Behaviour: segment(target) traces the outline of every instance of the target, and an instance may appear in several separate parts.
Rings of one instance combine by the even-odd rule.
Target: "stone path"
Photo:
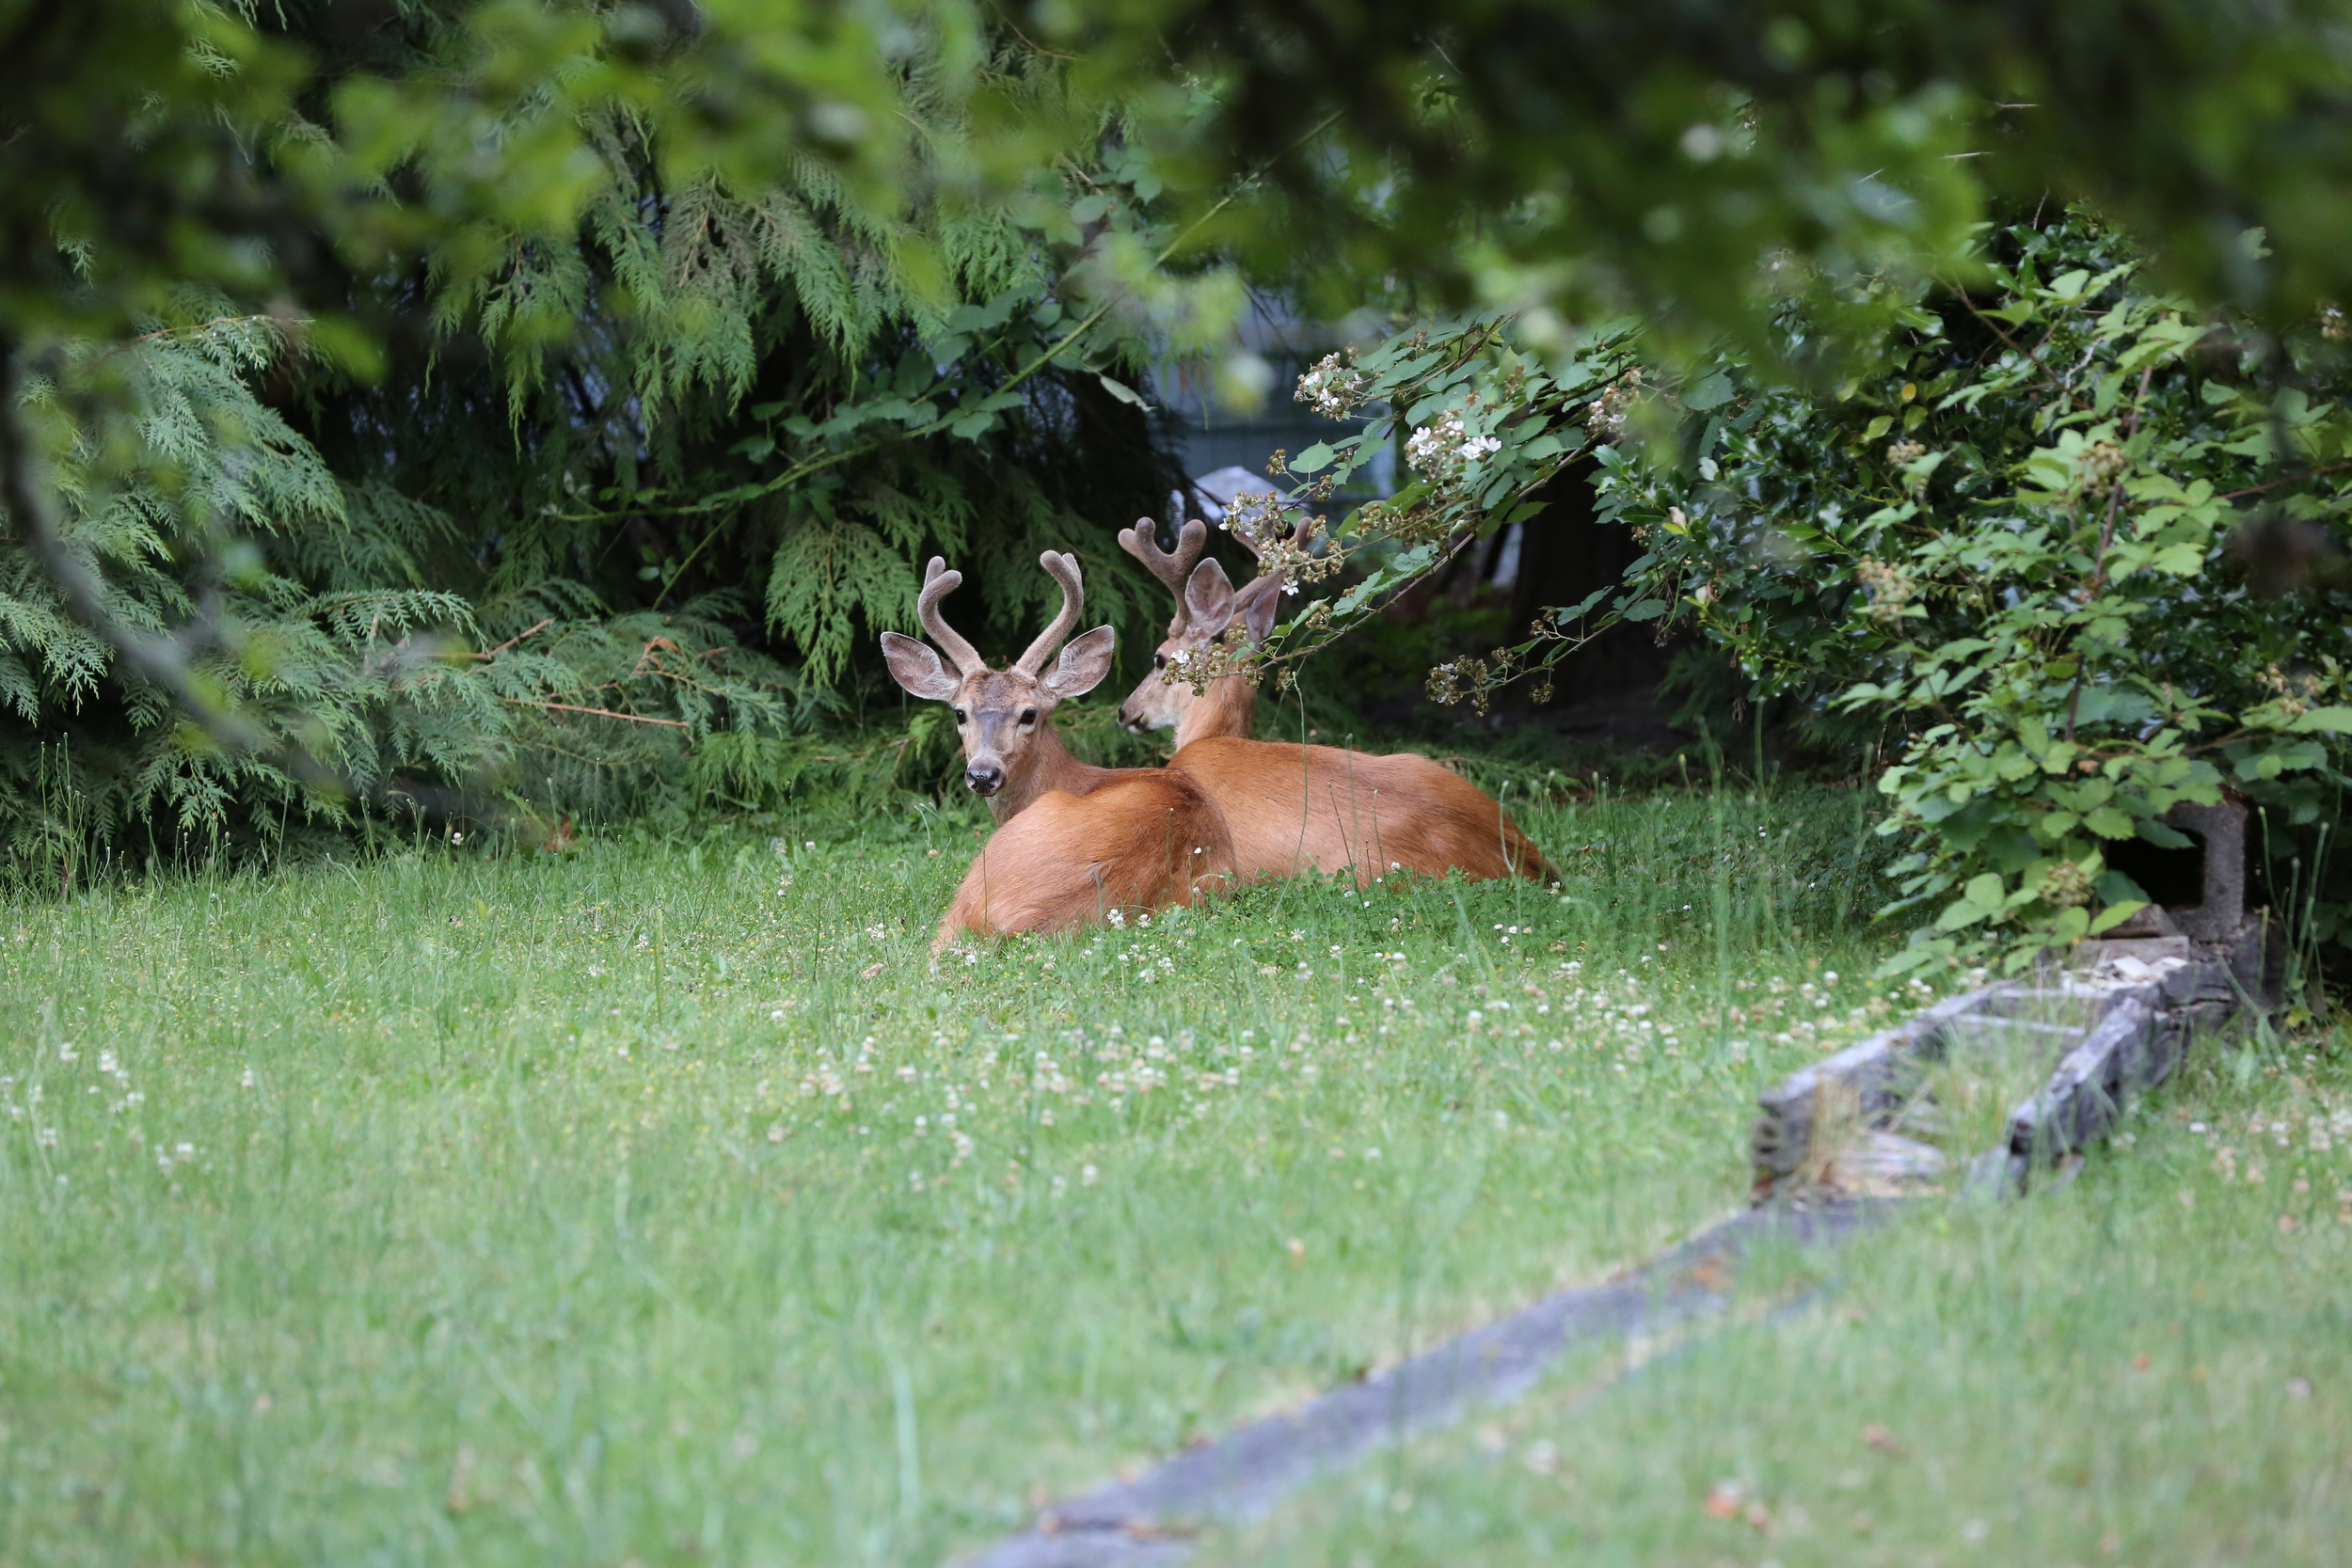
[[[1563,1291],[1380,1373],[1170,1459],[1129,1481],[1111,1484],[1051,1508],[1030,1528],[965,1560],[968,1568],[1163,1568],[1187,1556],[1193,1535],[1203,1526],[1242,1524],[1265,1515],[1283,1497],[1381,1447],[1450,1424],[1481,1407],[1517,1400],[1573,1349],[1658,1332],[1723,1308],[1741,1258],[1761,1241],[1776,1240],[1819,1246],[1840,1243],[1890,1207],[1889,1201],[1817,1196],[1805,1206],[1776,1205],[1751,1210],[1712,1227],[1639,1270],[1607,1285]]]

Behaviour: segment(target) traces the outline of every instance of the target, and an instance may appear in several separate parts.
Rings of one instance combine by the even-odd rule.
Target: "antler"
[[[1198,519],[1184,524],[1177,534],[1177,549],[1172,553],[1160,550],[1156,542],[1156,522],[1144,516],[1129,529],[1118,531],[1119,546],[1144,565],[1178,599],[1180,617],[1187,578],[1206,546],[1206,525]]]
[[[919,623],[963,676],[985,671],[987,666],[968,641],[948,626],[939,610],[939,600],[962,583],[961,573],[946,568],[943,558],[935,556],[929,561],[917,608]]]
[[[1084,606],[1084,592],[1079,567],[1073,556],[1049,550],[1041,554],[1041,564],[1060,586],[1063,597],[1060,611],[1047,628],[1038,637],[1012,668],[1035,676],[1039,674],[1045,661],[1055,654],[1081,618]]]

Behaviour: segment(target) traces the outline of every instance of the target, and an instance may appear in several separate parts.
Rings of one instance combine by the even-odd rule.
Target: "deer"
[[[1494,800],[1450,769],[1419,753],[1370,754],[1343,748],[1250,739],[1256,702],[1254,679],[1246,670],[1223,673],[1197,688],[1183,672],[1238,626],[1250,646],[1264,641],[1286,583],[1272,550],[1243,529],[1236,533],[1261,562],[1254,579],[1237,591],[1219,562],[1202,558],[1208,531],[1197,518],[1181,528],[1173,553],[1158,547],[1156,523],[1147,516],[1119,534],[1119,544],[1173,593],[1178,606],[1148,675],[1121,705],[1119,718],[1133,730],[1173,727],[1177,746],[1168,767],[1192,780],[1222,809],[1240,878],[1352,871],[1359,888],[1393,870],[1439,877],[1455,868],[1473,879],[1549,875],[1542,854]],[[1305,547],[1312,523],[1301,521],[1291,545]]]
[[[939,603],[964,579],[936,556],[929,562],[917,606],[917,621],[938,648],[895,631],[882,634],[882,647],[892,676],[910,695],[949,704],[965,756],[964,784],[987,802],[997,826],[976,856],[938,927],[934,956],[964,935],[1059,931],[1167,905],[1187,905],[1234,875],[1231,840],[1221,810],[1190,777],[1173,768],[1107,768],[1087,764],[1067,752],[1050,721],[1057,704],[1093,689],[1109,673],[1117,634],[1109,625],[1069,638],[1083,616],[1084,582],[1074,557],[1048,550],[1040,562],[1062,591],[1061,610],[1021,657],[1002,671],[993,670],[946,620]]]

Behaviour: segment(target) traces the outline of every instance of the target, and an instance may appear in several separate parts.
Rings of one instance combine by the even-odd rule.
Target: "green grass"
[[[928,1563],[1023,1520],[1028,1508],[1662,1243],[1741,1202],[1754,1089],[1896,1005],[1860,983],[1870,956],[1851,795],[1820,791],[1755,800],[1665,798],[1534,815],[1566,872],[1560,897],[1534,886],[1271,887],[1145,928],[1008,944],[927,968],[928,933],[968,854],[968,824],[877,821],[850,835],[592,842],[574,856],[485,859],[438,844],[369,864],[134,886],[0,911],[0,1562]]]
[[[2352,1560],[2352,1044],[2339,1035],[2310,1054],[2212,1058],[2133,1117],[2072,1186],[2020,1203],[1937,1202],[1832,1257],[1772,1259],[1743,1289],[1740,1326],[1720,1326],[1617,1382],[1589,1365],[1518,1407],[1490,1414],[1324,1486],[1248,1532],[1217,1538],[1199,1560],[1210,1565],[1638,1564],[2331,1564]]]

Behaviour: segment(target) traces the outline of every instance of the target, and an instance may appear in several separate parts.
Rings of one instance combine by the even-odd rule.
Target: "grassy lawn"
[[[1032,1504],[1377,1365],[1464,1324],[1656,1247],[1743,1201],[1746,1131],[1757,1085],[1913,1002],[1863,981],[1874,950],[1851,793],[1792,791],[1771,798],[1668,796],[1532,814],[1565,886],[1274,887],[1146,927],[957,955],[933,974],[925,945],[972,842],[961,819],[674,842],[592,840],[574,855],[487,860],[449,846],[266,878],[167,881],[0,909],[0,1562],[930,1563],[1021,1521]]]
[[[1589,1366],[1536,1397],[1327,1485],[1257,1528],[1212,1542],[1203,1564],[2331,1564],[2352,1560],[2352,1042],[2339,1036],[2247,1071],[2215,1061],[2149,1104],[2070,1188],[2020,1204],[1937,1203],[1829,1259],[1783,1259],[1749,1283],[1747,1325],[1708,1335],[1614,1383]]]

